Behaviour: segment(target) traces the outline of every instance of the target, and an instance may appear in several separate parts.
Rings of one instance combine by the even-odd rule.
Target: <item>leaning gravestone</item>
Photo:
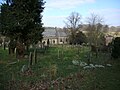
[[[37,53],[35,48],[33,55],[33,58],[36,65],[37,62]]]
[[[32,52],[30,52],[29,57],[29,68],[31,66],[33,62],[32,63],[33,59],[32,61],[33,57]]]

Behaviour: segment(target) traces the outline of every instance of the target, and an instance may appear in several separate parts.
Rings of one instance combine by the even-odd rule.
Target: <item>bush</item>
[[[115,59],[120,58],[120,37],[116,37],[113,41],[112,53],[111,56]]]
[[[78,44],[82,45],[83,43],[87,43],[87,38],[85,34],[80,31],[78,32],[74,35],[71,35],[69,38],[70,45],[71,44],[75,44],[73,45]]]

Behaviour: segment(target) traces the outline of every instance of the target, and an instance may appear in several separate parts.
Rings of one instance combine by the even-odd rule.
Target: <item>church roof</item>
[[[54,27],[56,28],[52,27],[45,27],[45,31],[43,32],[43,36],[46,37],[66,37],[67,36],[65,32],[64,33],[63,29],[59,28]]]

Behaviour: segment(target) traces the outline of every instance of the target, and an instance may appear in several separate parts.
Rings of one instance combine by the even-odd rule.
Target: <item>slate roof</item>
[[[56,30],[58,31],[58,36],[61,37],[66,37],[67,36],[65,32],[61,29]]]
[[[45,27],[45,31],[43,32],[43,36],[46,37],[52,37],[50,36],[55,37],[56,35],[56,29],[51,27]]]
[[[49,27],[45,27],[45,31],[43,32],[43,36],[46,37],[58,37],[56,36],[61,37],[66,37],[67,36],[65,32],[60,28]]]

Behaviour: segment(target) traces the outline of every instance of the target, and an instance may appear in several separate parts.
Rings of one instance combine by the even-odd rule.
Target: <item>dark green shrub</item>
[[[120,37],[116,37],[113,41],[112,53],[111,56],[116,59],[119,58],[120,58]]]
[[[5,37],[5,42],[9,42],[10,39],[7,37]]]

